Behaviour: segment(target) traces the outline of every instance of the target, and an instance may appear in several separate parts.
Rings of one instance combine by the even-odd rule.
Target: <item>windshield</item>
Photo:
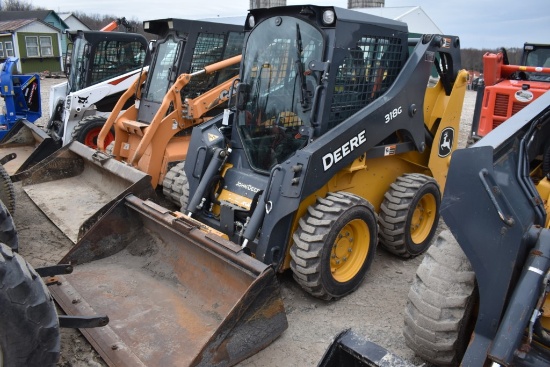
[[[244,109],[238,111],[238,130],[251,166],[257,170],[269,171],[272,166],[285,160],[307,143],[307,137],[299,134],[300,126],[310,126],[311,105],[314,91],[320,80],[320,73],[309,70],[308,66],[311,61],[321,61],[323,53],[323,38],[321,32],[308,23],[292,17],[276,17],[263,22],[251,31],[245,51],[242,73],[242,86],[244,102]]]
[[[526,66],[545,67],[550,67],[550,46],[546,47],[535,47],[531,50],[526,50],[527,54],[526,62]]]
[[[150,101],[161,103],[170,85],[177,77],[177,67],[176,62],[179,52],[179,50],[183,48],[182,42],[184,41],[178,42],[171,37],[164,42],[157,44],[156,58],[149,71],[149,86],[144,98]]]
[[[84,52],[85,46],[89,44],[83,39],[75,39],[75,41],[69,55],[67,57],[67,62],[70,66],[69,74],[68,78],[69,90],[73,92],[83,89],[83,85],[85,80],[85,75],[87,62],[84,62]],[[91,46],[86,47],[88,48]]]
[[[527,49],[523,51],[526,53],[525,62],[525,66],[544,67],[550,67],[550,46],[531,46],[530,50]],[[533,73],[529,73],[529,79],[535,81],[550,81],[550,74],[540,73],[535,72]]]
[[[97,43],[95,50],[91,67],[90,80],[88,85],[93,85],[116,77],[131,71],[139,69],[142,65],[146,55],[146,51],[142,44],[138,41],[130,40],[111,40],[107,39]]]

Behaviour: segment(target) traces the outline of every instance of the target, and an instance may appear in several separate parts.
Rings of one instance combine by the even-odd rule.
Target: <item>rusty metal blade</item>
[[[120,201],[91,228],[61,262],[69,261],[76,264],[73,274],[62,276],[60,285],[50,287],[55,298],[67,314],[108,314],[111,323],[105,328],[83,330],[84,334],[109,365],[116,366],[231,366],[263,349],[279,336],[287,327],[287,320],[275,273],[272,268],[248,256],[236,245],[212,233],[207,233],[200,229],[201,224],[152,203],[131,195]]]

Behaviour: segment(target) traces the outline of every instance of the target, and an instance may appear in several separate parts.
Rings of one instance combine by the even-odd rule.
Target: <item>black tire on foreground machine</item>
[[[58,265],[34,269],[23,257],[18,254],[18,238],[11,214],[0,200],[0,365],[5,366],[23,367],[30,366],[42,366],[46,367],[55,366],[60,356],[60,327],[81,328],[105,326],[108,322],[108,317],[85,317],[58,315],[56,309],[53,298],[48,289],[49,280],[44,281],[41,277],[50,277],[60,273],[67,274],[72,272],[72,267],[68,265]]]

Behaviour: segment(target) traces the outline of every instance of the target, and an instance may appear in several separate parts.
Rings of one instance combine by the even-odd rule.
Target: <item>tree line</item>
[[[110,23],[110,22],[119,18],[119,17],[113,15],[93,14],[88,14],[78,11],[71,11],[71,13],[92,30],[99,30]],[[36,6],[24,0],[0,0],[0,11],[26,11],[51,10],[40,6]],[[143,22],[136,19],[131,19],[125,18],[130,25],[132,32],[141,33],[149,39],[155,38],[154,36],[143,31]],[[124,27],[120,26],[118,31],[127,31]]]
[[[462,48],[461,55],[462,68],[469,70],[482,71],[483,67],[482,62],[483,55],[487,52],[491,52],[495,53],[500,51],[500,48],[490,49],[486,49]],[[111,15],[89,14],[74,10],[73,14],[81,21],[93,30],[99,30],[118,17]],[[0,0],[0,11],[19,11],[42,10],[49,10],[42,7],[38,7],[24,0]],[[131,26],[133,32],[140,33],[149,39],[155,38],[153,35],[144,32],[142,21],[135,19],[126,19]],[[521,60],[522,48],[512,48],[506,49],[510,64],[519,64]],[[119,30],[124,31],[124,27],[119,27]]]

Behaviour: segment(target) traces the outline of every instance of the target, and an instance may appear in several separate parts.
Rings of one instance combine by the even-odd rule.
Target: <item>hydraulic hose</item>
[[[195,213],[202,208],[202,204],[206,201],[206,196],[208,187],[211,182],[212,178],[218,173],[227,155],[227,153],[224,149],[220,148],[215,148],[213,156],[204,174],[201,179],[197,189],[195,193],[189,202],[188,207],[188,215],[191,216]]]

